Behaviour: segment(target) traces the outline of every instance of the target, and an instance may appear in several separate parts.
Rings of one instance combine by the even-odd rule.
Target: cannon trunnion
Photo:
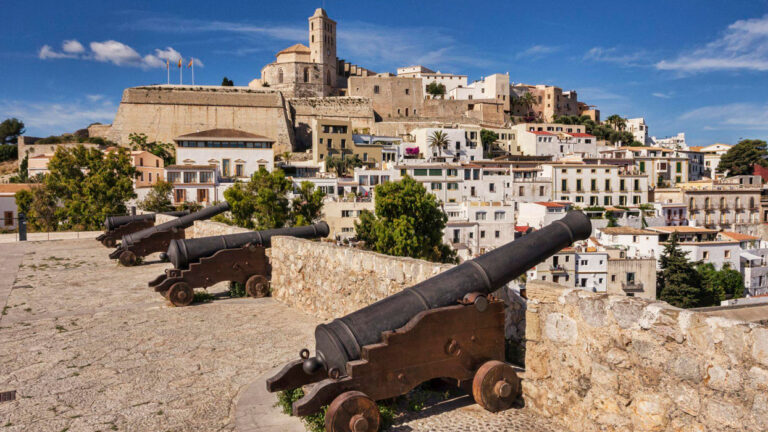
[[[244,284],[246,293],[252,297],[263,297],[269,295],[269,280],[271,276],[271,266],[265,252],[274,236],[291,236],[303,238],[317,238],[326,237],[329,233],[329,227],[324,221],[310,226],[294,227],[185,240],[173,240],[169,246],[167,254],[174,267],[150,282],[149,286],[166,297],[174,306],[186,306],[193,300],[194,288],[205,288],[224,281],[230,281]]]
[[[450,378],[471,394],[479,405],[492,412],[509,408],[520,395],[521,387],[514,367],[504,362],[504,304],[492,298],[491,293],[504,286],[540,262],[576,241],[588,238],[591,233],[591,222],[582,212],[571,212],[562,219],[479,257],[461,264],[420,283],[329,323],[318,325],[315,332],[316,348],[314,357],[305,349],[301,351],[300,358],[288,364],[278,373],[267,380],[267,389],[272,392],[292,389],[307,385],[305,396],[293,404],[293,415],[303,416],[315,413],[323,406],[330,404],[326,417],[326,431],[377,431],[379,419],[375,401],[404,394],[423,382],[436,378]]]
[[[135,265],[138,259],[156,252],[165,252],[172,240],[185,238],[185,229],[193,225],[195,220],[205,220],[229,210],[229,204],[225,202],[201,210],[197,212],[182,216],[177,219],[156,226],[152,226],[137,232],[124,235],[119,247],[108,256],[113,259],[118,259],[121,264],[127,266]]]

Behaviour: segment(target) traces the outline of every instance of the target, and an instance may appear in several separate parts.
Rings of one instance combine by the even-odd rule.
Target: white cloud
[[[677,58],[669,60],[663,60],[655,64],[657,69],[692,73],[723,70],[741,70],[768,71],[768,14],[763,17],[736,21],[727,28],[719,38],[687,53],[680,54]]]
[[[699,123],[707,130],[721,130],[725,129],[738,130],[768,130],[768,104],[746,103],[733,103],[731,104],[707,106],[698,108],[685,113],[679,117],[679,120],[692,121]]]
[[[626,98],[619,94],[608,91],[603,88],[597,87],[587,87],[583,88],[577,89],[577,93],[579,96],[579,100],[622,100]]]
[[[90,95],[86,95],[86,97],[89,101],[93,102],[97,102],[104,99],[104,95],[98,94],[88,94]]]
[[[146,68],[165,68],[167,60],[173,64],[184,58],[181,53],[169,46],[164,49],[155,49],[153,53],[142,56],[133,48],[119,41],[111,40],[100,42],[94,41],[89,44],[89,52],[78,40],[65,40],[62,45],[62,51],[58,52],[48,45],[44,45],[38,52],[38,57],[42,60],[67,58],[85,60],[91,60],[113,64],[117,66],[128,66]],[[203,67],[203,63],[198,59],[194,59],[195,66]],[[189,58],[183,61],[188,62]]]
[[[70,54],[77,54],[85,52],[85,48],[79,41],[75,40],[65,40],[62,45],[63,51]]]
[[[659,92],[656,92],[652,93],[652,96],[659,98],[665,99],[669,99],[672,98],[672,95],[670,94]]]
[[[561,48],[556,46],[538,45],[534,45],[523,51],[517,53],[515,57],[519,59],[532,58],[539,58],[544,56],[548,54],[554,53],[561,50]]]
[[[600,47],[593,47],[583,55],[583,60],[610,63],[622,66],[643,66],[648,64],[647,58],[648,54],[645,50],[629,51],[614,47],[610,48]]]
[[[50,135],[73,131],[85,127],[94,122],[110,123],[114,118],[117,108],[111,101],[105,101],[99,105],[79,100],[65,103],[53,102],[28,102],[13,100],[0,100],[0,117],[15,117],[24,121],[31,134]]]

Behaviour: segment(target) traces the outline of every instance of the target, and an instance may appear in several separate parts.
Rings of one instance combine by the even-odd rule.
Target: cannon
[[[522,391],[514,366],[504,362],[504,303],[493,298],[492,294],[540,262],[576,241],[588,238],[591,232],[591,223],[583,213],[574,211],[552,224],[343,317],[317,326],[315,332],[315,354],[312,358],[308,349],[301,350],[299,358],[287,364],[266,382],[268,392],[273,392],[307,386],[304,397],[293,403],[292,411],[295,416],[309,416],[329,404],[325,419],[326,431],[377,431],[380,419],[375,401],[403,395],[421,383],[438,378],[448,379],[469,392],[480,406],[493,412],[510,408]]]
[[[197,212],[180,217],[174,220],[133,233],[124,235],[119,246],[108,256],[112,259],[118,259],[121,264],[125,266],[135,265],[139,257],[144,257],[155,252],[166,252],[172,239],[183,239],[185,235],[185,229],[193,225],[195,220],[205,220],[229,210],[230,206],[227,201],[213,206],[205,208]]]
[[[96,240],[101,242],[105,247],[116,247],[117,241],[121,239],[123,235],[134,233],[150,227],[154,226],[156,215],[155,213],[146,213],[148,214],[120,216],[109,216],[104,220],[105,232],[97,237]],[[178,217],[189,214],[189,211],[174,211],[161,213]]]
[[[174,267],[150,282],[149,287],[166,297],[174,306],[186,306],[192,301],[194,294],[193,289],[200,287],[204,288],[223,281],[230,281],[244,284],[246,293],[252,297],[263,297],[268,294],[271,267],[264,251],[271,246],[271,239],[276,236],[290,236],[302,238],[318,238],[327,237],[330,231],[328,226],[324,221],[308,226],[276,229],[184,240],[176,239],[170,242],[167,255]]]

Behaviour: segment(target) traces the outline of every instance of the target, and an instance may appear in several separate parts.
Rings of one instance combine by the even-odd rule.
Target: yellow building
[[[380,166],[382,159],[382,144],[356,144],[353,139],[351,123],[344,120],[312,119],[312,145],[313,163],[323,163],[330,158],[358,157],[364,164],[373,167]]]

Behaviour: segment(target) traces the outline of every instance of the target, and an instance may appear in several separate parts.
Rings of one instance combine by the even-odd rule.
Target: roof
[[[569,133],[571,132],[565,134],[572,136],[573,137],[593,138],[596,136],[590,134],[584,133]]]
[[[545,207],[552,208],[560,208],[567,207],[563,204],[562,204],[554,202],[534,202],[534,204],[537,204]]]
[[[722,231],[720,234],[724,236],[732,239],[738,241],[749,241],[758,240],[761,238],[745,234],[728,231]]]
[[[311,54],[310,48],[300,43],[296,44],[284,49],[277,53],[277,55],[291,53]]]
[[[658,226],[656,227],[650,227],[647,229],[665,233],[671,233],[675,232],[682,233],[716,233],[717,230],[698,227],[690,226]]]
[[[652,231],[631,227],[608,227],[601,229],[601,232],[608,235],[658,235],[659,233]]]
[[[275,140],[259,135],[235,129],[225,129],[213,129],[191,133],[179,136],[174,140],[200,140],[215,139],[221,141],[242,141],[246,140],[250,141],[269,142],[274,142]]]
[[[166,170],[183,169],[215,169],[217,165],[194,165],[190,164],[188,165],[174,165],[166,166],[165,168]]]
[[[0,184],[0,193],[15,193],[21,190],[30,190],[34,184]]]
[[[521,226],[515,225],[514,228],[515,231],[518,232],[524,233],[531,229],[531,227],[526,225],[527,226]]]
[[[702,146],[690,146],[689,149],[690,151],[699,152],[704,147]]]

